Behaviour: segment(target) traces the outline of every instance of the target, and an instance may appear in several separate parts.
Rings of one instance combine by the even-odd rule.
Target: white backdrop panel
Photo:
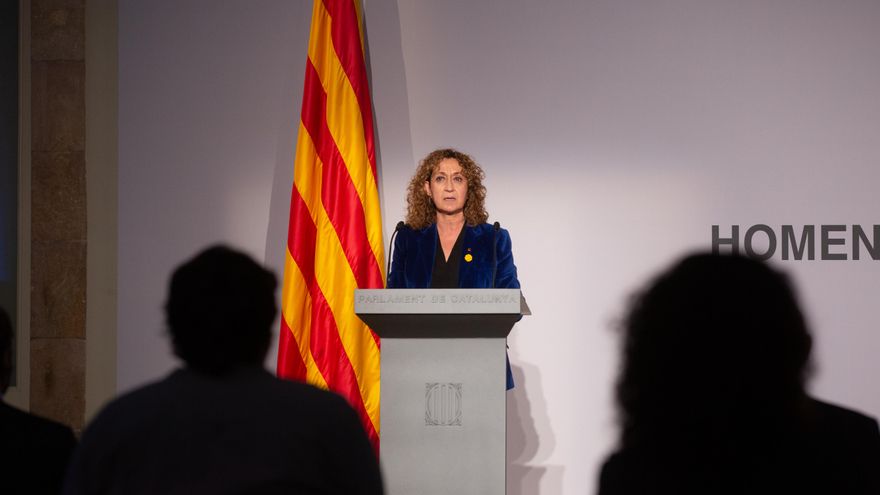
[[[617,365],[615,323],[629,295],[651,275],[689,249],[709,248],[711,226],[767,224],[858,224],[869,227],[877,222],[880,151],[880,30],[880,4],[864,1],[702,2],[697,0],[504,2],[367,0],[365,6],[372,85],[381,157],[380,190],[387,237],[404,212],[404,189],[417,160],[435,147],[454,146],[474,155],[486,170],[490,215],[511,231],[519,274],[534,315],[518,324],[509,343],[518,386],[509,396],[509,492],[515,494],[592,493],[598,464],[615,442],[612,387]],[[311,7],[308,3],[270,0],[219,3],[205,0],[139,2],[121,0],[119,24],[119,389],[125,390],[161,375],[172,367],[160,313],[170,269],[205,244],[221,241],[240,246],[279,271],[283,265],[290,187]],[[872,381],[880,372],[880,342],[875,307],[880,281],[880,261],[780,261],[773,262],[794,275],[816,336],[815,394],[880,416],[880,398]]]

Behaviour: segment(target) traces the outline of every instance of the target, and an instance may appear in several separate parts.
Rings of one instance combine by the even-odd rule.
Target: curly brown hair
[[[415,229],[420,229],[428,226],[436,221],[437,214],[435,205],[424,189],[425,182],[429,182],[434,171],[441,161],[445,159],[455,159],[462,168],[462,172],[467,182],[467,196],[463,212],[466,224],[470,226],[474,226],[487,222],[488,214],[485,208],[486,189],[482,182],[486,175],[479,165],[468,155],[454,149],[438,149],[427,155],[421,162],[408,187],[406,224]]]

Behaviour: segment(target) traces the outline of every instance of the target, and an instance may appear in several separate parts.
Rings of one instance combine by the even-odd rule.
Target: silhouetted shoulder
[[[5,492],[12,493],[54,493],[60,489],[69,458],[76,444],[76,439],[71,428],[56,422],[20,410],[0,402],[0,468],[0,472]]]
[[[171,493],[186,486],[193,488],[192,493],[232,493],[381,494],[381,480],[369,442],[356,414],[342,397],[309,385],[281,380],[262,369],[236,369],[219,376],[180,369],[165,379],[124,395],[106,407],[86,430],[68,480],[69,493]],[[111,460],[128,469],[110,471],[105,468]]]
[[[811,444],[806,446],[807,450],[813,449],[817,454],[816,469],[825,469],[835,484],[834,488],[837,493],[858,494],[880,494],[880,428],[876,419],[843,407],[815,400],[809,428],[811,432]]]
[[[849,409],[811,399],[804,414],[802,426],[787,433],[779,433],[759,446],[743,450],[723,463],[706,463],[709,451],[695,457],[682,446],[671,446],[659,452],[640,449],[627,449],[614,453],[604,463],[600,473],[598,494],[603,495],[632,494],[689,494],[724,493],[745,495],[787,493],[803,495],[839,493],[850,495],[875,495],[880,493],[880,427],[875,419]]]
[[[21,435],[37,435],[40,440],[50,442],[54,441],[65,442],[71,447],[76,440],[71,429],[66,425],[25,412],[0,402],[0,418],[2,418],[1,426],[5,445],[11,438]],[[10,428],[14,426],[14,431]]]
[[[872,458],[875,463],[874,469],[880,472],[880,428],[876,419],[850,409],[817,400],[813,400],[807,415],[806,427],[815,447],[830,453],[829,457],[848,458],[856,462],[861,458]]]
[[[123,395],[106,407],[99,416],[103,420],[123,412],[127,415],[138,410],[149,416],[166,413],[173,415],[186,408],[197,408],[201,405],[215,401],[226,405],[226,409],[233,409],[243,402],[250,408],[287,406],[296,408],[299,414],[308,414],[328,408],[349,407],[341,397],[307,384],[279,379],[262,369],[237,369],[217,376],[184,369],[175,371],[163,380],[151,383]],[[165,409],[157,410],[158,405],[169,406]]]
[[[813,400],[815,411],[815,417],[819,426],[835,433],[845,433],[850,432],[854,434],[880,437],[880,428],[876,419],[856,411],[840,406],[817,400]]]

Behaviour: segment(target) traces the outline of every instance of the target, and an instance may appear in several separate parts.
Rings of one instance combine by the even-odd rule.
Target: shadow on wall
[[[538,367],[527,363],[510,361],[516,386],[507,396],[507,493],[511,495],[562,494],[563,465],[549,465],[541,463],[555,447],[555,437],[549,427],[549,419]],[[544,425],[545,434],[540,438],[536,428],[538,424]]]
[[[285,92],[290,95],[290,107],[285,111],[279,113],[278,127],[276,142],[274,174],[271,189],[264,258],[264,263],[275,272],[279,280],[283,280],[286,255],[287,239],[294,164],[295,148],[300,119],[307,52],[291,56],[291,63],[297,65],[298,69],[291,72],[291,79],[283,81]],[[290,8],[298,10],[293,17],[299,21],[298,25],[290,27],[299,34],[301,41],[297,46],[307,47],[311,16],[311,4],[301,3],[292,3]],[[265,366],[274,372],[276,368],[279,338],[276,334],[266,358]],[[281,312],[279,309],[279,320],[272,326],[277,333],[280,323]],[[276,296],[280,297],[280,289]]]
[[[371,0],[365,11],[365,35],[367,42],[366,64],[372,96],[379,195],[381,200],[383,224],[387,227],[395,226],[402,204],[388,204],[385,199],[405,192],[397,189],[397,178],[402,178],[404,186],[415,164],[410,125],[409,93],[403,51],[399,8],[396,0]],[[395,189],[390,195],[385,192],[386,182]],[[371,25],[381,26],[381,29],[370,30]]]

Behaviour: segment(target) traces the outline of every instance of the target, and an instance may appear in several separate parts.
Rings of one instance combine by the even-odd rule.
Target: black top
[[[435,258],[432,272],[430,288],[458,288],[459,284],[459,277],[464,228],[462,228],[450,253],[448,260],[444,259],[444,255],[439,235],[437,237],[437,242],[435,250]]]
[[[76,445],[76,441],[73,431],[67,426],[19,410],[5,403],[0,400],[0,476],[1,492],[6,495],[25,494],[55,494],[60,492],[69,459]]]
[[[876,420],[853,411],[812,399],[802,418],[793,418],[791,425],[795,428],[787,432],[775,431],[763,435],[759,445],[739,437],[728,439],[719,433],[715,449],[707,450],[703,447],[683,444],[664,447],[662,451],[635,448],[625,449],[612,455],[602,467],[598,493],[604,495],[768,495],[788,494],[809,495],[843,494],[852,495],[877,495],[880,491],[880,430]]]
[[[218,377],[189,370],[178,370],[166,378],[118,398],[105,408],[86,429],[67,475],[65,495],[144,494],[224,494],[381,495],[383,490],[378,464],[357,415],[341,396],[301,383],[278,379],[261,368],[238,368]]]

